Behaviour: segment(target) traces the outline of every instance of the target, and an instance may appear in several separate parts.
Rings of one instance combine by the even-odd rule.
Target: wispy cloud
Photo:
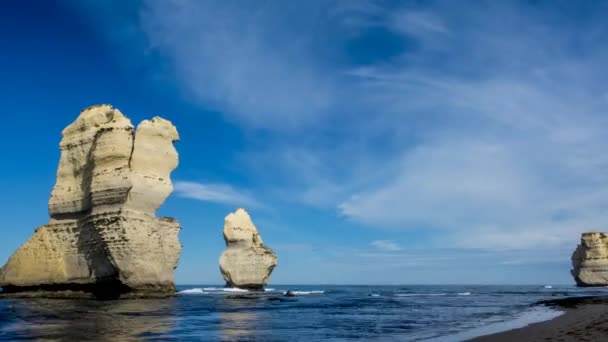
[[[608,85],[594,74],[603,67],[607,49],[587,41],[590,37],[580,28],[547,26],[542,20],[550,20],[529,8],[506,7],[473,9],[467,23],[449,24],[455,20],[440,8],[434,8],[433,22],[442,22],[442,30],[427,29],[423,35],[418,31],[419,23],[407,21],[408,15],[399,17],[404,27],[414,25],[415,31],[399,27],[404,34],[417,36],[423,47],[419,51],[403,55],[403,61],[357,69],[353,72],[381,95],[372,95],[380,106],[391,109],[387,114],[394,119],[418,112],[416,116],[428,133],[412,148],[405,149],[394,157],[399,163],[388,166],[395,173],[382,185],[362,189],[338,206],[342,213],[356,220],[394,228],[413,229],[423,226],[448,230],[447,238],[458,246],[500,248],[544,248],[564,244],[574,245],[580,231],[602,228],[607,220],[602,199],[608,190],[608,159],[599,147],[608,143],[607,135],[600,133],[608,128],[608,122],[603,114],[608,106],[603,94]],[[494,24],[492,20],[500,12],[519,26],[526,27],[526,34]],[[426,42],[426,31],[451,34],[437,42]],[[593,31],[607,32],[606,24],[593,22]],[[438,74],[435,58],[447,57]],[[425,44],[433,44],[432,51],[423,48]],[[582,42],[574,51],[571,43]]]
[[[311,54],[319,37],[300,34],[301,30],[309,30],[314,34],[321,24],[315,14],[325,6],[319,2],[297,5],[287,2],[263,3],[245,3],[237,1],[205,1],[188,0],[179,2],[145,1],[141,13],[142,27],[152,47],[170,61],[183,90],[195,101],[209,108],[214,108],[225,113],[228,118],[248,126],[281,129],[289,129],[295,126],[306,125],[329,110],[335,97],[331,78],[327,77],[321,64],[314,64],[315,58]]]
[[[570,250],[557,249],[547,250],[500,250],[445,248],[422,249],[418,248],[405,248],[399,251],[382,251],[373,246],[359,248],[333,245],[329,246],[320,245],[312,250],[298,250],[299,254],[306,256],[306,263],[300,264],[302,268],[312,268],[317,272],[324,274],[324,281],[338,281],[342,283],[412,284],[416,283],[431,284],[435,283],[468,284],[474,282],[479,284],[514,283],[545,284],[550,276],[552,282],[565,283],[569,281],[568,267]]]
[[[194,182],[180,181],[174,182],[174,190],[178,196],[203,201],[212,202],[251,207],[260,207],[259,203],[245,192],[236,190],[232,186],[224,184],[206,184]]]
[[[387,240],[378,240],[370,242],[370,245],[380,250],[385,251],[393,252],[396,251],[400,251],[402,250],[401,246],[397,243],[393,241]]]
[[[255,186],[276,191],[277,201],[286,199],[338,211],[342,216],[375,228],[439,231],[437,245],[448,243],[467,248],[532,249],[575,244],[581,230],[604,229],[608,218],[605,201],[608,191],[608,157],[602,147],[608,145],[608,120],[604,114],[608,108],[608,50],[604,41],[608,33],[605,4],[572,18],[566,2],[550,6],[511,2],[469,2],[390,6],[380,1],[356,2],[266,2],[260,4],[187,0],[175,3],[146,0],[140,12],[141,27],[151,46],[172,65],[178,83],[200,106],[217,109],[246,130],[254,143],[242,151],[242,165],[257,178]],[[223,202],[249,202],[253,199],[225,185],[188,185],[188,190],[176,188],[182,195]],[[380,46],[386,50],[368,47],[372,41]]]

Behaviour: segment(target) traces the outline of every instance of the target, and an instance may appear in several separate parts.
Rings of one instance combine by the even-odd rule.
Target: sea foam
[[[236,288],[224,288],[223,291],[226,292],[239,292],[237,293],[249,292],[249,290],[245,289],[238,288],[234,287]]]
[[[178,292],[178,294],[205,294],[204,290],[200,288],[192,288],[194,289],[189,289],[183,290]]]
[[[326,292],[322,290],[313,290],[311,291],[291,291],[292,294],[297,295],[304,295],[319,294],[323,294]],[[286,291],[282,293],[284,294],[288,293]]]
[[[445,296],[449,294],[445,293],[398,293],[394,295],[398,297],[410,297],[429,296]]]
[[[460,296],[468,296],[472,294],[471,292],[462,292],[458,293],[396,293],[395,296],[398,297],[422,297],[429,296],[427,297],[438,296],[451,296],[455,295]]]
[[[229,288],[211,287],[207,287],[205,288],[195,288],[183,290],[178,292],[178,294],[219,294],[227,292],[230,293],[244,293],[249,292],[249,291],[245,289],[235,288]]]

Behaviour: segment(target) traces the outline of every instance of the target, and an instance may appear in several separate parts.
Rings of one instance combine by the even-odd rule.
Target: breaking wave
[[[472,294],[471,292],[461,292],[457,293],[398,293],[394,295],[397,297],[423,297],[442,296],[451,296],[455,295],[460,296],[468,296]]]
[[[204,290],[200,288],[192,288],[194,289],[190,289],[179,291],[178,294],[205,294]]]
[[[226,288],[212,287],[209,287],[205,288],[196,288],[183,290],[178,292],[178,294],[205,294],[222,293],[226,292],[231,293],[244,293],[249,292],[249,291],[245,289],[235,288]]]
[[[290,291],[295,295],[304,295],[319,294],[323,294],[326,292],[322,290],[312,290],[310,291]],[[283,294],[285,294],[288,292],[284,291]]]
[[[430,296],[445,296],[449,294],[447,293],[398,293],[394,295],[398,297],[411,297]]]

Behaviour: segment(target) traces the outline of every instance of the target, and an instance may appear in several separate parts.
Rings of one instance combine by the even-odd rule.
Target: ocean
[[[179,293],[175,298],[106,301],[47,299],[0,299],[0,340],[111,341],[290,341],[460,341],[477,336],[518,327],[555,317],[561,313],[551,309],[531,305],[540,300],[572,296],[608,294],[608,288],[582,289],[571,286],[444,286],[291,286],[271,286],[263,293],[254,293],[215,286],[178,286]],[[297,296],[287,298],[284,294],[288,289]]]

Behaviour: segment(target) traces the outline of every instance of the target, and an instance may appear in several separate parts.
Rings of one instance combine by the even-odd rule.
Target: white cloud
[[[303,175],[304,182],[289,190],[306,203],[324,203],[336,201],[340,214],[370,226],[401,229],[431,229],[447,231],[437,244],[448,242],[465,248],[551,248],[558,245],[575,245],[579,232],[590,229],[604,229],[608,218],[603,198],[608,194],[608,158],[602,147],[608,145],[605,93],[608,84],[603,77],[607,50],[595,43],[580,28],[544,26],[544,15],[527,8],[491,6],[461,10],[465,17],[453,17],[446,8],[407,9],[386,15],[385,26],[406,38],[416,38],[421,48],[407,50],[397,59],[350,68],[346,73],[354,86],[346,86],[347,93],[332,102],[355,103],[360,111],[349,112],[342,129],[349,133],[346,139],[321,146],[299,142],[288,151],[298,151],[297,158],[290,154],[272,154],[275,164],[285,168],[285,178],[294,183],[293,173]],[[496,25],[496,17],[506,17],[522,30]],[[595,22],[593,32],[607,32],[605,23]],[[379,140],[382,136],[382,149],[369,148]],[[578,51],[572,49],[573,42],[579,42]],[[378,25],[376,10],[373,22]]]
[[[389,252],[400,251],[402,250],[401,246],[397,243],[393,241],[389,240],[378,240],[370,242],[370,245],[380,250]]]
[[[574,244],[580,232],[589,229],[605,229],[606,219],[603,197],[608,193],[608,158],[600,147],[608,144],[608,138],[603,133],[608,127],[602,113],[606,108],[592,95],[580,95],[577,88],[588,86],[575,83],[563,83],[558,85],[538,84],[534,78],[512,74],[517,80],[497,78],[480,82],[464,80],[446,82],[439,79],[428,94],[422,94],[415,101],[437,105],[448,120],[459,119],[452,127],[444,126],[415,147],[398,156],[399,164],[390,166],[395,174],[383,184],[358,191],[352,198],[341,203],[338,207],[344,215],[372,224],[400,228],[413,228],[424,226],[453,230],[457,245],[499,247],[544,247],[564,243]],[[384,86],[385,94],[400,94],[400,84],[410,82],[410,74],[405,74],[402,79],[393,74]],[[555,65],[554,75],[559,75],[560,69]]]
[[[440,47],[445,35],[449,35],[449,31],[442,19],[430,12],[411,10],[405,10],[403,11],[398,11],[390,17],[388,25],[393,29],[400,33],[415,38],[424,42],[425,48],[436,47]]]
[[[142,26],[154,50],[172,64],[180,86],[203,107],[217,109],[246,129],[255,143],[240,153],[248,155],[240,161],[256,176],[257,185],[280,198],[336,210],[344,216],[372,227],[442,231],[436,243],[472,248],[540,248],[575,244],[580,231],[607,228],[608,157],[603,148],[608,145],[607,91],[608,51],[603,42],[608,26],[600,16],[576,22],[557,8],[498,2],[479,3],[465,2],[383,9],[379,2],[266,2],[262,5],[191,0],[178,3],[147,1],[141,13]],[[384,29],[396,35],[405,47],[389,56],[376,56],[368,62],[351,62],[348,48],[370,30]],[[225,202],[251,201],[250,197],[225,186],[189,187],[188,195]]]
[[[245,3],[237,1],[205,1],[187,0],[178,2],[146,1],[141,13],[142,27],[152,47],[170,61],[182,89],[195,101],[207,108],[214,108],[224,113],[231,119],[247,126],[284,129],[308,124],[330,109],[335,91],[331,80],[320,65],[310,62],[315,60],[310,54],[318,38],[308,35],[299,35],[300,30],[314,30],[319,23],[313,15],[322,9],[322,3],[303,4],[296,6],[288,2],[266,3]]]
[[[235,190],[232,186],[224,184],[205,184],[193,182],[181,181],[174,182],[174,189],[176,194],[181,197],[204,201],[252,207],[258,207],[261,205],[245,192]]]
[[[406,148],[392,157],[399,162],[388,165],[393,174],[384,183],[362,188],[338,206],[342,214],[374,226],[407,229],[426,227],[447,231],[438,242],[469,248],[552,248],[558,245],[575,246],[579,232],[605,228],[608,218],[604,196],[608,194],[608,156],[601,150],[608,142],[608,123],[604,114],[607,108],[602,95],[608,84],[593,73],[604,71],[606,49],[594,44],[579,46],[586,54],[585,61],[569,44],[580,39],[577,33],[560,28],[550,29],[517,11],[504,13],[527,30],[525,35],[509,31],[475,15],[472,21],[476,27],[451,28],[450,35],[430,52],[424,48],[403,57],[403,62],[356,69],[352,74],[364,80],[366,88],[373,90],[367,98],[386,110],[386,115],[393,120],[409,120],[427,130],[412,148]],[[443,54],[448,58],[440,73],[423,62]],[[396,125],[387,131],[397,135],[405,127]],[[496,12],[486,8],[489,21]],[[594,30],[606,30],[605,25]]]

